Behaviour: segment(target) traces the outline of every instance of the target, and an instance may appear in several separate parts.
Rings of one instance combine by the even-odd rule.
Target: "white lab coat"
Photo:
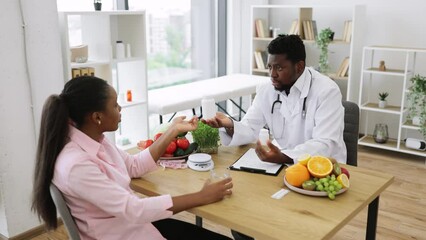
[[[259,132],[266,124],[281,148],[283,153],[293,159],[296,164],[298,157],[305,153],[333,157],[339,162],[346,163],[346,146],[343,139],[344,121],[344,109],[342,105],[342,98],[341,93],[337,85],[334,81],[311,68],[305,68],[303,73],[291,88],[288,96],[283,92],[276,91],[271,83],[263,84],[257,88],[256,96],[251,107],[248,109],[247,113],[240,122],[234,121],[234,134],[232,138],[228,135],[224,129],[220,129],[220,136],[223,145],[232,146],[241,145],[255,142],[258,138]],[[282,104],[276,103],[274,109],[274,113],[271,115],[271,109],[274,101],[276,101],[279,93]],[[302,118],[303,101],[306,96],[306,119]]]

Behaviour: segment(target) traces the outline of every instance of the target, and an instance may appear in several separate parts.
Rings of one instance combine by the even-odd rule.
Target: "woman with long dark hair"
[[[175,119],[168,130],[150,147],[136,155],[132,155],[120,150],[104,137],[104,132],[117,130],[121,115],[115,90],[104,80],[94,77],[83,76],[68,81],[61,94],[51,96],[46,100],[43,110],[36,159],[32,208],[45,223],[48,229],[57,228],[57,218],[56,209],[49,192],[49,187],[51,183],[57,186],[64,196],[71,213],[77,224],[81,239],[225,239],[229,238],[185,222],[169,219],[172,214],[195,207],[219,201],[231,193],[232,183],[230,178],[216,183],[208,183],[198,192],[175,197],[164,195],[156,197],[142,198],[135,196],[129,186],[131,178],[138,177],[157,168],[155,163],[163,153],[168,145],[178,134],[196,129],[198,120],[196,117],[186,122],[183,116]]]

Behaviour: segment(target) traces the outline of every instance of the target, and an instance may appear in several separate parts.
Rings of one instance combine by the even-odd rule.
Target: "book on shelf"
[[[348,74],[349,64],[349,57],[346,57],[342,62],[337,72],[336,73],[336,77],[344,77]]]
[[[303,34],[305,36],[303,36],[305,40],[315,40],[316,36],[316,30],[317,32],[316,26],[316,22],[311,20],[305,20],[302,22]]]
[[[316,40],[318,34],[317,29],[317,25],[315,20],[313,20],[311,21],[312,25],[312,29],[313,37],[314,39],[312,40]]]
[[[262,19],[256,19],[255,22],[256,36],[260,38],[264,38],[265,36],[263,21]]]
[[[352,29],[352,21],[350,20],[346,20],[344,24],[344,28],[342,40],[346,42],[350,42],[351,41]]]
[[[309,31],[308,20],[304,20],[302,23],[303,32],[303,36],[301,36],[302,38],[306,40],[310,40]]]
[[[254,54],[254,56],[257,68],[260,69],[265,69],[265,66],[263,62],[262,55],[260,51],[255,51]]]
[[[289,31],[289,34],[293,34],[295,35],[299,34],[299,22],[297,19],[293,21],[291,27]]]

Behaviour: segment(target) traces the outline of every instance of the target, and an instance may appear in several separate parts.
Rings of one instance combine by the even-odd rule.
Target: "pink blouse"
[[[156,164],[147,148],[143,151],[136,155],[131,155],[119,149],[105,138],[99,143],[74,127],[70,126],[70,140],[58,156],[52,181],[60,190],[63,194],[67,204],[77,224],[82,239],[160,239],[165,239],[150,222],[170,217],[173,213],[167,209],[173,206],[171,195],[165,195],[156,197],[140,198],[134,195],[129,185],[132,178],[136,178],[156,169]]]

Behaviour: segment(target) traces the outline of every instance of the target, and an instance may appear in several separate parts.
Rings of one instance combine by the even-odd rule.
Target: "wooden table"
[[[271,198],[273,194],[283,187],[283,180],[284,170],[277,176],[271,176],[235,171],[231,171],[234,187],[232,196],[220,202],[188,210],[189,212],[258,239],[328,239],[346,224],[358,213],[368,205],[368,214],[366,239],[375,239],[379,196],[393,181],[393,176],[379,172],[351,166],[346,166],[350,173],[351,188],[333,201],[325,197],[311,197],[292,192],[278,200]],[[163,194],[180,195],[200,190],[204,182],[209,176],[209,172],[197,172],[190,169],[180,170],[160,169],[139,179],[132,180],[131,187],[136,191],[149,196],[154,196]],[[218,154],[212,155],[216,167],[226,167],[230,165],[247,150],[248,146],[242,147],[220,147]]]

